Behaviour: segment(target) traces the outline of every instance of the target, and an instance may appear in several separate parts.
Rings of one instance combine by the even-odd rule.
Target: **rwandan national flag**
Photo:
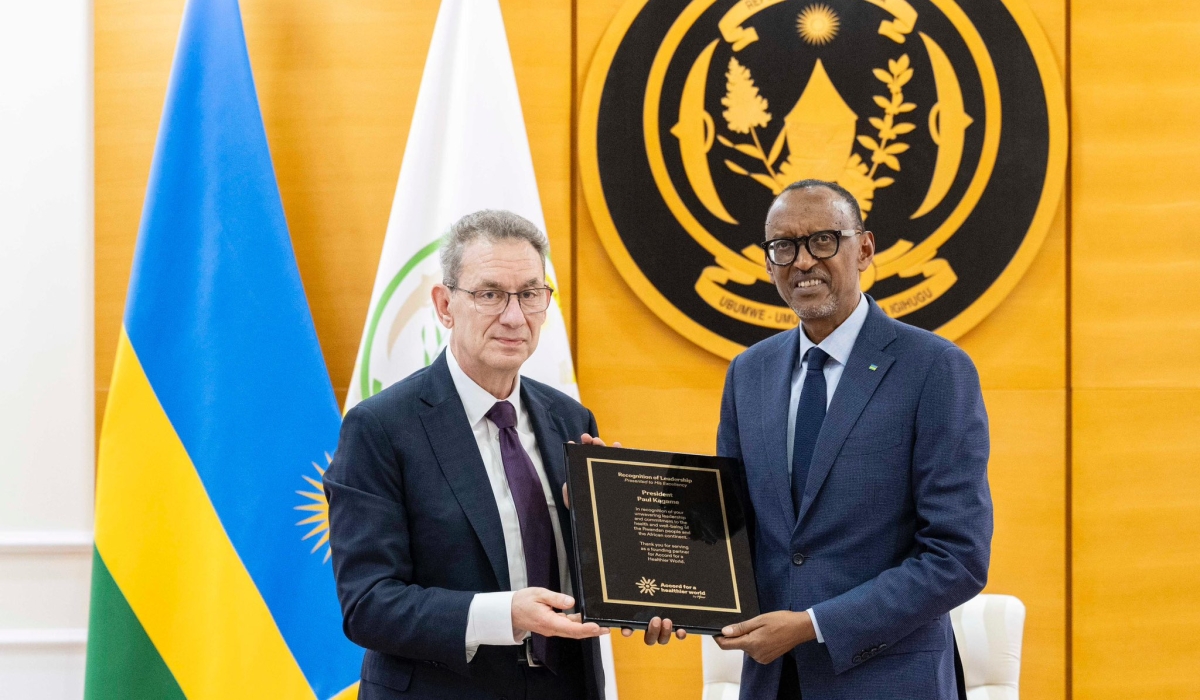
[[[337,441],[340,418],[294,257],[260,115],[237,0],[188,0],[186,7],[153,162],[99,450],[96,536],[85,693],[86,699],[318,699],[353,694],[363,652],[344,638],[326,541],[327,507],[320,484],[322,470]]]

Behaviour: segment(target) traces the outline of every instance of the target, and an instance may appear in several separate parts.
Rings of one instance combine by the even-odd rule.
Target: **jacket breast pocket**
[[[410,684],[413,671],[413,663],[409,661],[371,651],[367,651],[364,657],[361,676],[363,680],[401,692],[407,690]]]
[[[858,430],[853,431],[844,442],[838,456],[858,456],[875,454],[897,449],[906,444],[907,435],[905,431],[892,428],[874,432]]]

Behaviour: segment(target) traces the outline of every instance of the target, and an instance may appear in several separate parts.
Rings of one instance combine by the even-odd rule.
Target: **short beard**
[[[831,296],[826,302],[818,306],[805,309],[792,308],[800,319],[807,320],[824,319],[832,316],[837,312],[838,302],[835,297]]]

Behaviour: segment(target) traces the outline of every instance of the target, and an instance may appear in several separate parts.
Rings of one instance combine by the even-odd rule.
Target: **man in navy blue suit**
[[[552,293],[545,276],[546,238],[531,222],[508,212],[484,211],[463,217],[451,229],[441,250],[444,281],[432,291],[438,319],[452,330],[448,348],[430,365],[352,408],[345,417],[337,452],[323,482],[329,502],[333,564],[347,637],[364,648],[360,700],[396,698],[598,700],[604,697],[604,676],[596,638],[603,630],[564,612],[574,607],[571,530],[563,496],[566,475],[562,443],[597,435],[593,413],[563,393],[518,374],[523,363],[534,352]]]
[[[762,616],[727,627],[716,641],[722,648],[746,651],[740,697],[818,700],[900,699],[950,699],[959,697],[954,638],[948,611],[979,593],[986,583],[993,523],[986,469],[989,451],[988,425],[977,373],[965,352],[940,337],[890,318],[860,288],[859,275],[871,266],[876,246],[853,196],[836,184],[808,179],[789,186],[774,201],[766,220],[766,264],[780,295],[802,320],[799,329],[778,334],[747,349],[728,366],[718,437],[718,454],[740,459],[753,517],[753,550]]]

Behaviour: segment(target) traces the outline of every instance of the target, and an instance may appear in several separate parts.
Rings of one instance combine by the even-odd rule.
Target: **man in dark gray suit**
[[[718,454],[740,459],[752,511],[755,569],[763,615],[726,628],[716,642],[723,648],[746,651],[740,697],[818,700],[949,699],[959,697],[954,640],[948,611],[979,593],[986,582],[993,522],[986,472],[989,449],[987,420],[976,370],[965,352],[940,337],[891,319],[860,289],[859,275],[871,266],[876,244],[852,195],[835,184],[808,179],[788,187],[773,203],[766,220],[767,266],[781,296],[801,319],[801,328],[776,335],[746,350],[730,364],[725,385],[718,438]]]
[[[345,417],[337,452],[324,480],[330,511],[330,532],[335,576],[348,638],[366,649],[359,697],[363,700],[394,698],[599,700],[604,697],[604,676],[596,638],[603,630],[562,613],[574,607],[571,531],[563,496],[566,476],[562,443],[596,435],[596,423],[590,411],[563,393],[518,374],[523,363],[534,352],[552,293],[545,276],[546,238],[531,222],[508,212],[484,211],[461,218],[451,229],[441,251],[444,281],[432,291],[438,319],[452,331],[448,348],[432,364],[352,408]]]

